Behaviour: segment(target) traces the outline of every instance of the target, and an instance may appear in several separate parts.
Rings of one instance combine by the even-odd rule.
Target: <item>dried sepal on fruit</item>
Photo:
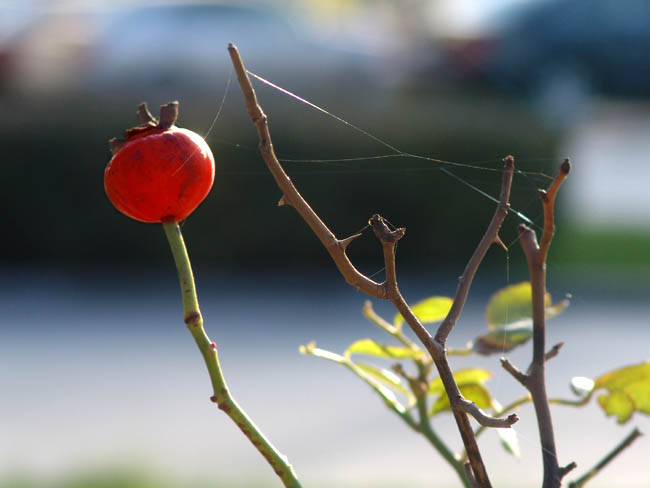
[[[113,155],[104,172],[104,187],[109,200],[122,213],[140,222],[157,223],[169,220],[181,221],[187,218],[205,198],[213,185],[215,169],[212,152],[202,137],[195,132],[175,126],[178,110],[178,101],[161,106],[160,121],[152,117],[144,103],[139,106],[137,113],[142,124],[126,131],[124,139],[110,139],[109,144]]]

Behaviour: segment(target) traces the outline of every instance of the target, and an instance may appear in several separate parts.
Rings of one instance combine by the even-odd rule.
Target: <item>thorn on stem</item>
[[[498,245],[502,248],[507,252],[508,252],[508,248],[501,239],[499,235],[497,233],[497,236],[495,238],[494,243]]]
[[[361,234],[355,234],[353,235],[348,237],[344,239],[338,241],[342,247],[344,251],[350,243],[357,238],[361,236]]]
[[[405,235],[406,229],[404,228],[398,228],[393,231],[390,230],[385,221],[385,219],[378,214],[374,214],[369,220],[368,223],[373,229],[376,236],[380,241],[392,243],[397,241]]]
[[[545,355],[545,361],[547,361],[558,355],[559,352],[565,343],[561,342],[559,343],[554,345]]]

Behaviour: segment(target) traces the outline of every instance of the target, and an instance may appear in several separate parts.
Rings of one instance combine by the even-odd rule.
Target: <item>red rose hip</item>
[[[157,223],[168,220],[182,221],[188,217],[205,198],[213,185],[215,168],[211,150],[201,136],[186,129],[179,128],[174,125],[178,112],[178,102],[172,102],[161,107],[160,123],[156,121],[148,111],[145,104],[140,105],[138,114],[143,125],[127,130],[125,140],[112,139],[109,143],[114,155],[104,171],[104,187],[109,200],[122,213],[140,222]]]

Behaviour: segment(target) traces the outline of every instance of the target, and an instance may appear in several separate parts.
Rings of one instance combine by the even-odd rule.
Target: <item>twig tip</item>
[[[566,174],[567,174],[570,172],[571,166],[570,159],[566,157],[561,165],[560,170],[561,171]]]
[[[511,413],[506,419],[506,423],[510,425],[510,426],[514,424],[519,421],[519,418],[517,414],[515,413]]]
[[[517,228],[518,233],[521,234],[522,234],[530,230],[530,228],[524,224],[522,223],[520,223]]]

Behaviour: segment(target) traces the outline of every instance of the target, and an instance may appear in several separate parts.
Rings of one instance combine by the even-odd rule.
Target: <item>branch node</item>
[[[184,321],[187,327],[190,328],[196,327],[202,325],[202,317],[200,313],[198,312],[190,312],[184,317]]]
[[[285,195],[282,195],[282,196],[278,202],[277,205],[279,207],[287,205],[289,205],[289,203],[286,198]]]
[[[375,234],[382,243],[395,243],[404,236],[406,231],[405,228],[399,228],[392,231],[389,228],[386,224],[384,218],[377,214],[375,214],[369,219],[368,224],[372,227]]]

